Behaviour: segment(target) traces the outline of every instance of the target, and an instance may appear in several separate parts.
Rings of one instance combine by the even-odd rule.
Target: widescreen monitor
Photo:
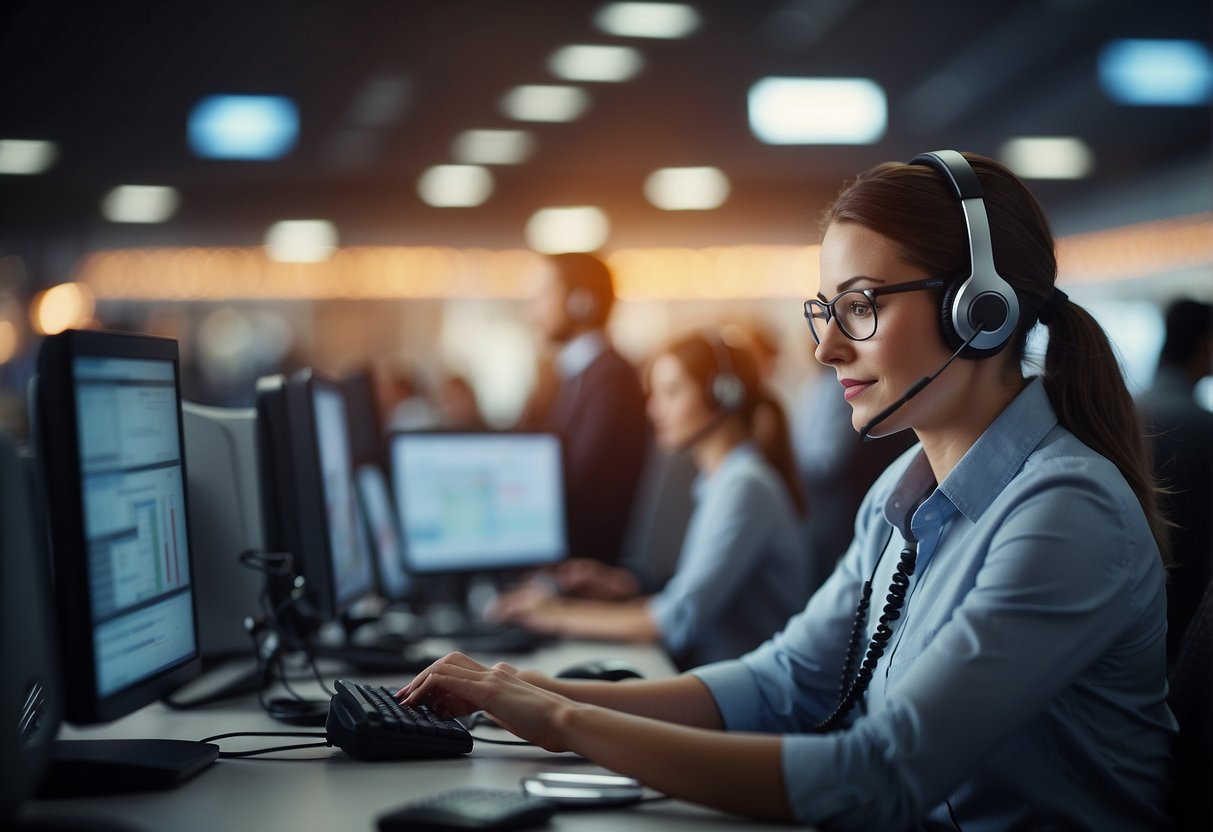
[[[567,526],[563,451],[559,434],[547,432],[422,432],[398,432],[389,437],[393,491],[403,532],[406,564],[413,574],[488,572],[554,564],[567,556]]]

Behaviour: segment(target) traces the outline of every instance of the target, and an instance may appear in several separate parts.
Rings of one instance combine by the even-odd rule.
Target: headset
[[[728,347],[720,333],[714,329],[706,329],[703,333],[713,352],[717,369],[707,389],[708,396],[718,411],[725,413],[731,413],[737,411],[745,401],[746,395],[745,384],[735,371]]]
[[[1019,301],[1012,287],[998,272],[994,262],[989,222],[978,177],[964,156],[953,150],[939,150],[918,155],[908,164],[929,166],[942,175],[960,204],[965,216],[970,261],[969,274],[953,281],[945,291],[941,308],[941,330],[950,350],[959,350],[963,358],[983,358],[993,356],[1002,350],[1015,332],[1019,319]]]

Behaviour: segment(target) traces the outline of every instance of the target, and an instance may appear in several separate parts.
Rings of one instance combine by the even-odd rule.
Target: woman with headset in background
[[[1175,722],[1167,706],[1163,529],[1134,408],[1105,335],[1089,314],[1056,289],[1054,243],[1042,210],[1021,182],[997,161],[939,150],[910,162],[880,164],[845,188],[828,212],[821,252],[821,295],[805,304],[818,360],[834,369],[861,433],[886,434],[911,427],[921,440],[874,483],[856,519],[854,540],[834,574],[781,633],[748,655],[662,681],[577,684],[503,666],[488,669],[456,653],[419,674],[399,695],[456,713],[482,708],[514,732],[551,750],[570,750],[670,795],[742,814],[850,829],[1106,829],[1168,829],[1169,757]],[[1026,335],[1039,320],[1050,338],[1041,375],[1024,376]]]
[[[798,516],[805,509],[794,470],[788,427],[781,407],[761,382],[757,363],[750,351],[733,347],[716,330],[703,330],[678,339],[654,355],[647,372],[648,412],[658,446],[665,452],[688,450],[699,473],[693,487],[694,507],[681,548],[675,573],[658,594],[627,598],[629,573],[618,567],[594,564],[594,575],[581,575],[581,582],[617,588],[597,599],[554,596],[545,580],[533,581],[499,598],[494,615],[552,635],[662,644],[681,668],[742,655],[776,632],[807,601],[807,562],[799,551]],[[755,433],[755,418],[758,413],[770,427]]]

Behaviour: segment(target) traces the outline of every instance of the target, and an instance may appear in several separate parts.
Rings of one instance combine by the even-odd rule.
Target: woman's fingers
[[[457,652],[452,652],[432,664],[424,670],[417,674],[411,682],[396,691],[395,698],[400,699],[415,689],[437,668],[441,666],[459,666],[483,669],[483,666],[464,654]]]

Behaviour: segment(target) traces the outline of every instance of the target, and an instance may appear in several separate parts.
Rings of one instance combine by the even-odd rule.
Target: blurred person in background
[[[566,465],[570,554],[616,564],[649,444],[643,392],[635,368],[612,347],[606,329],[615,301],[613,278],[605,263],[589,253],[566,253],[545,256],[539,286],[529,308],[530,320],[553,351],[554,391],[529,409],[534,424],[563,434]]]
[[[1167,490],[1161,497],[1161,507],[1172,524],[1169,535],[1173,562],[1168,581],[1168,658],[1174,662],[1184,634],[1213,575],[1213,413],[1198,405],[1194,391],[1199,380],[1213,373],[1213,305],[1184,298],[1170,305],[1165,314],[1165,337],[1153,385],[1136,398],[1151,446],[1156,475]]]
[[[738,656],[770,637],[808,598],[803,591],[805,562],[799,546],[798,517],[804,507],[797,483],[784,412],[760,378],[757,363],[749,351],[728,345],[715,330],[685,336],[659,352],[650,363],[648,411],[659,447],[665,452],[688,451],[699,473],[693,487],[694,508],[673,576],[658,594],[638,597],[638,584],[628,570],[583,560],[567,565],[579,571],[583,593],[600,599],[558,597],[533,582],[499,599],[496,614],[545,634],[637,642],[661,642],[681,668]],[[754,416],[760,410],[779,420],[778,429],[761,438],[754,431]]]
[[[441,419],[441,414],[428,395],[420,373],[412,362],[401,357],[377,362],[375,366],[376,391],[385,432],[429,429],[437,426]]]
[[[438,385],[436,395],[436,403],[440,416],[440,423],[443,427],[467,430],[483,430],[487,428],[487,424],[480,410],[475,391],[468,380],[463,375],[453,374],[445,377]]]

